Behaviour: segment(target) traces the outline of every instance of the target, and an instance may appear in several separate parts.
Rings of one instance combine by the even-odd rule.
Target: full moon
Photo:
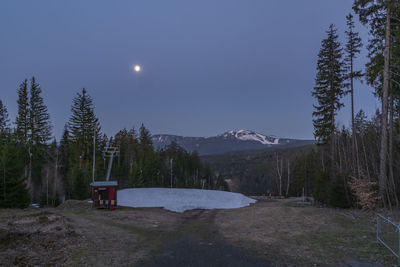
[[[141,70],[141,66],[139,65],[135,65],[134,68],[135,73],[136,72],[140,72]]]

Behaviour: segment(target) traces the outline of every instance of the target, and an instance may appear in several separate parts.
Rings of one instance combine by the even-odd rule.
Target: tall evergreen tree
[[[47,107],[44,103],[43,99],[41,95],[42,91],[40,87],[36,82],[35,78],[32,76],[30,87],[30,95],[29,124],[29,140],[32,145],[42,145],[47,143],[51,138],[51,131],[50,116],[48,112]]]
[[[3,137],[7,132],[8,134],[10,126],[9,121],[8,112],[6,106],[4,105],[3,104],[1,100],[0,101],[0,140],[4,138]]]
[[[344,68],[342,58],[343,53],[338,38],[337,31],[332,23],[327,32],[327,38],[322,41],[322,46],[318,55],[316,84],[311,94],[316,98],[318,104],[314,106],[315,110],[313,113],[314,134],[320,144],[326,144],[333,135],[335,128],[335,116],[337,112],[343,105],[341,99],[345,93],[343,89],[344,77]],[[333,155],[333,141],[332,144],[331,152]]]
[[[148,148],[152,147],[153,143],[152,144],[151,136],[149,130],[145,128],[144,124],[142,124],[139,130],[139,141],[142,147],[144,148]]]
[[[74,144],[78,146],[81,154],[85,159],[90,156],[90,151],[93,146],[93,134],[96,133],[96,138],[97,144],[99,139],[98,136],[100,132],[100,125],[97,118],[94,113],[94,109],[93,102],[92,98],[87,93],[86,89],[84,87],[81,93],[77,93],[76,97],[74,97],[73,102],[71,109],[72,114],[69,120],[69,132],[72,140]]]
[[[18,144],[14,141],[12,136],[10,136],[6,143],[0,145],[0,207],[7,208],[24,208],[28,206],[30,199],[28,191],[26,187],[25,178],[23,175],[24,165],[24,157],[21,156],[24,152],[21,144]]]
[[[351,107],[352,129],[352,153],[354,165],[357,165],[358,175],[360,175],[359,161],[357,157],[358,153],[357,153],[355,129],[354,114],[354,80],[362,77],[361,71],[354,70],[354,61],[361,50],[362,44],[360,36],[359,38],[359,33],[354,30],[355,28],[353,16],[350,12],[346,17],[348,29],[346,31],[347,42],[344,49],[346,53],[345,59],[346,67],[346,76],[350,90],[351,98]]]
[[[93,138],[95,135],[97,148],[100,148],[100,125],[97,118],[94,113],[94,107],[92,98],[87,93],[86,89],[84,87],[81,93],[77,93],[73,100],[71,108],[71,115],[68,124],[69,138],[68,165],[69,169],[68,180],[69,195],[76,198],[88,197],[89,189],[89,182],[91,182],[93,158]],[[96,149],[96,153],[100,153],[102,149]]]
[[[21,144],[27,145],[28,143],[29,121],[29,113],[28,90],[28,82],[26,78],[20,85],[19,89],[18,90],[18,98],[17,102],[18,108],[18,113],[17,115],[15,125],[16,123],[16,130],[18,142],[23,143]]]
[[[70,196],[71,189],[70,188],[69,183],[67,178],[69,166],[70,150],[70,142],[68,129],[67,125],[65,125],[62,137],[60,141],[59,152],[60,168],[60,172],[62,176],[63,180],[63,186],[65,190],[65,194],[66,196]]]

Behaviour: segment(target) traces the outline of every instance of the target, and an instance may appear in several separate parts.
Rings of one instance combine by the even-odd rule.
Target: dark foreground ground
[[[261,257],[253,251],[244,248],[236,247],[226,242],[222,236],[218,233],[217,229],[210,224],[215,218],[215,212],[196,211],[185,223],[176,236],[163,244],[159,252],[152,257],[141,262],[139,265],[146,266],[166,266],[170,267],[175,266],[262,266],[276,266],[264,257]]]
[[[391,266],[395,264],[395,258],[384,248],[375,241],[375,214],[346,210],[337,210],[300,205],[297,199],[279,200],[271,200],[259,199],[258,203],[249,207],[230,210],[194,210],[183,213],[176,213],[157,208],[135,209],[122,207],[113,212],[102,210],[92,210],[86,201],[68,201],[55,209],[23,210],[0,210],[0,266],[7,266],[160,266],[360,266]]]

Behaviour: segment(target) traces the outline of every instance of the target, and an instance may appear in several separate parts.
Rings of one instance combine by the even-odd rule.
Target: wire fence
[[[396,224],[390,220],[390,218],[385,217],[378,213],[377,218],[377,231],[376,233],[378,242],[379,242],[383,245],[398,258],[398,264],[400,265],[400,225]]]

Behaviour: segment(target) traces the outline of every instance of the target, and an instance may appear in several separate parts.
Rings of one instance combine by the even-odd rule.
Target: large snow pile
[[[244,207],[256,202],[257,201],[238,193],[233,193],[224,191],[192,189],[179,189],[157,188],[132,188],[128,189],[119,190],[117,196],[118,206],[139,207],[162,207],[168,210],[179,212],[183,212],[192,209],[228,209]]]

